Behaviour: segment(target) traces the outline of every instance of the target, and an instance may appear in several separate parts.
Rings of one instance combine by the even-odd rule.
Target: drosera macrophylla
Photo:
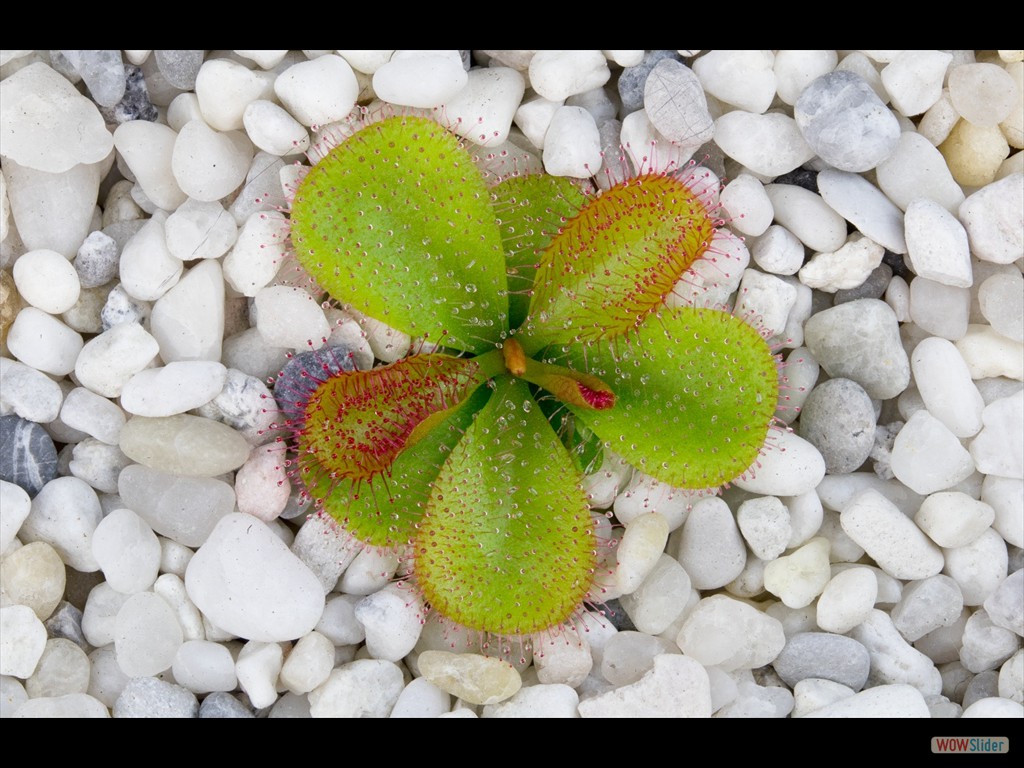
[[[751,471],[766,445],[780,396],[779,361],[761,329],[723,307],[696,306],[686,299],[728,251],[715,246],[728,236],[704,192],[685,171],[646,169],[603,188],[545,174],[488,174],[456,135],[425,116],[397,115],[370,122],[325,152],[298,183],[290,208],[290,245],[297,261],[332,299],[414,338],[414,354],[368,371],[345,371],[339,364],[309,371],[308,385],[284,410],[292,434],[290,468],[320,509],[368,546],[407,552],[409,580],[433,612],[467,629],[504,639],[555,635],[583,610],[608,576],[599,550],[609,542],[595,531],[582,481],[608,448],[643,472],[674,487],[712,492]]]

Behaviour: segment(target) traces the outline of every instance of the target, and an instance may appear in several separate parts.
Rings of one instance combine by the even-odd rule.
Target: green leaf
[[[737,478],[753,464],[764,444],[778,400],[778,362],[760,333],[741,319],[719,309],[681,308],[654,315],[628,338],[567,348],[564,357],[554,361],[600,376],[616,392],[615,406],[602,412],[568,405],[579,421],[590,427],[609,447],[640,470],[675,487],[694,489],[716,488]]]
[[[585,204],[587,197],[577,183],[568,178],[534,174],[510,177],[493,188],[495,199],[494,206],[499,218],[506,251],[510,328],[517,329],[527,316],[537,266],[543,251],[566,222],[576,215]]]
[[[567,620],[579,608],[592,583],[596,559],[596,544],[580,474],[523,381],[504,375],[497,380],[497,390],[454,450],[437,478],[426,513],[419,524],[414,549],[414,576],[428,603],[443,616],[468,628],[508,636],[543,632]]]
[[[621,182],[590,201],[554,238],[542,256],[522,342],[528,354],[535,354],[549,344],[566,344],[614,339],[640,326],[648,316],[661,308],[681,277],[706,251],[713,234],[713,218],[700,198],[675,176],[651,174]]]
[[[441,355],[420,355],[368,371],[343,372],[328,379],[310,396],[303,415],[302,430],[295,436],[299,473],[311,497],[322,501],[323,509],[362,541],[378,547],[407,543],[428,495],[429,486],[447,455],[489,395],[489,388],[477,386],[483,381],[475,362]]]
[[[305,176],[296,193],[291,208],[291,240],[297,259],[332,297],[415,337],[471,353],[492,349],[508,329],[505,265],[500,233],[491,202],[491,194],[472,159],[456,137],[429,119],[409,116],[389,118],[367,126],[337,146]]]

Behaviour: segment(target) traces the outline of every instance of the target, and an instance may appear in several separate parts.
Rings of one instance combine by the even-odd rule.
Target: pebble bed
[[[0,354],[0,714],[4,717],[515,717],[684,716],[707,717],[1024,717],[1024,243],[1024,51],[4,51],[0,55]],[[624,145],[635,162],[649,152],[660,169],[695,161],[736,238],[731,255],[740,265],[706,297],[760,316],[787,362],[788,394],[777,431],[754,476],[710,498],[670,488],[610,457],[586,482],[595,515],[613,522],[605,612],[581,611],[575,631],[530,643],[483,645],[476,635],[443,627],[400,582],[401,559],[367,550],[308,510],[283,466],[274,396],[285,407],[310,340],[323,338],[361,371],[408,354],[412,340],[378,322],[314,301],[298,281],[284,242],[286,192],[325,130],[374,100],[441,113],[467,138],[562,176],[590,177]]]

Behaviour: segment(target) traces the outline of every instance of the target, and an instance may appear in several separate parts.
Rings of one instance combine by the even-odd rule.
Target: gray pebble
[[[794,107],[794,117],[798,127],[808,145],[826,162],[838,169],[853,172],[862,172],[872,169],[894,151],[901,132],[897,118],[882,102],[868,83],[857,74],[843,70],[836,70],[814,80],[801,94]]]
[[[42,425],[11,414],[0,418],[0,479],[16,484],[25,490],[31,497],[35,497],[45,484],[57,476],[58,464],[56,447]]]
[[[209,694],[200,705],[198,714],[199,718],[255,718],[255,713],[230,693],[223,691],[217,691]]]
[[[995,697],[999,697],[998,688],[998,670],[986,670],[974,676],[968,684],[964,693],[962,703],[963,708],[965,709],[975,702],[981,699]]]
[[[893,608],[890,615],[894,625],[907,642],[914,642],[926,634],[940,627],[951,625],[959,616],[963,608],[963,597],[960,587],[955,580],[944,574],[937,575],[921,580],[907,583],[902,592],[900,600]]]
[[[888,264],[882,263],[872,271],[861,285],[851,289],[840,289],[835,293],[833,303],[837,305],[863,298],[877,299],[882,297],[888,287],[893,275],[892,269]]]
[[[350,350],[342,346],[326,347],[294,355],[281,371],[274,384],[274,396],[280,409],[291,418],[298,418],[302,412],[308,397],[325,378],[341,372],[355,370],[354,361],[349,357]]]
[[[638,65],[624,68],[618,79],[618,89],[622,104],[621,117],[643,108],[644,104],[645,86],[648,75],[658,62],[664,59],[671,58],[681,62],[678,52],[670,50],[652,50],[647,53]]]
[[[799,421],[799,434],[820,451],[825,461],[827,474],[845,474],[855,471],[867,460],[875,444],[875,413],[871,399],[860,385],[848,379],[836,377],[818,385],[806,399]]]
[[[101,231],[93,231],[88,235],[79,248],[74,262],[74,266],[79,277],[81,287],[87,289],[102,286],[113,280],[118,274],[120,249],[113,238]]]
[[[870,669],[870,656],[868,650],[860,643],[850,637],[821,632],[805,632],[792,635],[773,663],[773,667],[786,684],[792,687],[801,680],[808,678],[824,678],[847,686],[858,692],[866,683]]]
[[[153,677],[136,677],[129,681],[115,702],[113,708],[113,718],[198,718],[199,704],[194,694],[183,687],[166,682]]]
[[[44,622],[49,638],[63,638],[72,641],[87,653],[92,649],[85,637],[81,627],[83,612],[66,600],[62,600],[49,618]]]

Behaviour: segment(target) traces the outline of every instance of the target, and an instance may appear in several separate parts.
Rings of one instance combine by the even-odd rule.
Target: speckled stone
[[[199,718],[254,718],[255,714],[252,709],[247,706],[232,694],[224,691],[216,691],[208,695],[199,706],[198,714]]]
[[[870,654],[863,644],[846,636],[820,632],[804,632],[792,636],[788,641],[773,663],[775,670],[788,685],[793,686],[801,680],[808,678],[827,679],[847,686],[856,691],[860,690],[867,681],[870,668]]]
[[[120,101],[111,107],[101,107],[100,112],[106,122],[118,124],[134,120],[156,121],[159,113],[157,107],[152,104],[142,69],[137,65],[125,64],[125,89],[124,94]]]
[[[193,693],[180,686],[160,680],[154,677],[137,677],[131,679],[113,705],[113,718],[196,718],[199,713],[198,701]]]
[[[39,493],[43,486],[57,476],[58,465],[56,449],[52,439],[41,425],[12,414],[0,418],[0,478],[20,486],[32,497]]]
[[[74,263],[82,289],[96,288],[112,281],[118,275],[120,248],[115,240],[110,236],[101,231],[93,231],[87,236],[78,250]]]

